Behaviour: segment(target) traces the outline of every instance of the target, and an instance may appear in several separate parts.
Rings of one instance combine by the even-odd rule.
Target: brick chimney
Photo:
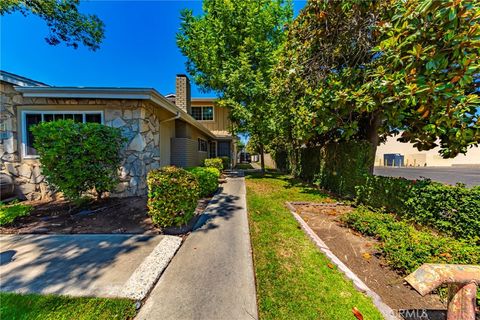
[[[175,104],[180,108],[189,114],[191,113],[191,91],[189,78],[183,74],[178,74],[176,77],[176,87]]]

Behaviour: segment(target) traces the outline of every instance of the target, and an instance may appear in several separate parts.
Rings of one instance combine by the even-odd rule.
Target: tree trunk
[[[264,175],[265,171],[265,167],[264,152],[264,148],[263,144],[260,144],[260,151],[261,167],[261,174]]]
[[[381,125],[382,121],[381,114],[379,113],[374,113],[371,119],[369,124],[366,129],[366,138],[371,144],[369,164],[369,173],[373,175],[375,162],[375,157],[378,145],[380,140],[378,130]]]

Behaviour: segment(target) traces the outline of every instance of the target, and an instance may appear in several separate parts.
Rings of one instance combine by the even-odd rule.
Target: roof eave
[[[15,90],[22,93],[24,97],[41,98],[69,98],[73,99],[77,98],[90,99],[116,99],[139,100],[149,100],[169,111],[174,114],[180,114],[180,118],[197,128],[212,138],[216,138],[214,134],[190,115],[170,101],[153,88],[128,88],[74,87],[32,87],[14,86]]]

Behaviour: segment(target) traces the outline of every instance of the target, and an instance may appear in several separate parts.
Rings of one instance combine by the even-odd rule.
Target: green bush
[[[191,173],[183,169],[170,166],[159,169],[150,171],[147,176],[148,192],[148,214],[151,216],[154,223],[161,227],[178,226],[185,225],[193,217],[199,196],[200,192],[199,184],[195,176]]]
[[[19,203],[15,203],[7,205],[1,202],[0,203],[0,226],[1,226],[12,223],[17,217],[25,216],[29,214],[32,210],[33,208],[32,206],[26,205]]]
[[[220,176],[220,172],[217,168],[211,167],[195,167],[186,170],[190,172],[196,177],[199,184],[200,190],[200,196],[205,197],[209,196],[216,192],[218,188],[218,180]]]
[[[405,202],[409,198],[414,182],[403,178],[386,177],[382,176],[365,175],[363,183],[358,185],[355,187],[356,193],[355,201],[359,204],[363,204],[375,209],[383,209],[390,212],[400,213],[406,210]],[[422,184],[429,182],[427,181],[421,181]]]
[[[368,173],[368,166],[371,162],[370,144],[366,142],[343,142],[341,143],[331,143],[321,147],[299,148],[298,155],[297,174],[304,180],[313,182],[321,187],[346,198],[355,198],[356,204],[364,204],[371,208],[394,213],[404,219],[426,226],[431,227],[447,235],[462,239],[467,239],[478,243],[480,239],[480,221],[479,217],[480,199],[480,187],[472,188],[466,188],[462,185],[452,186],[445,185],[427,180],[409,180],[402,178],[375,176]]]
[[[322,147],[318,147],[304,148],[300,149],[299,176],[304,180],[309,181],[313,181],[321,187],[331,191],[343,197],[352,198],[355,196],[355,187],[363,183],[365,174],[369,173],[369,166],[371,162],[371,146],[369,142],[363,141],[353,142],[330,143]]]
[[[80,199],[85,192],[96,191],[98,199],[106,192],[114,190],[118,183],[118,171],[121,160],[119,152],[125,140],[118,129],[95,123],[77,123],[71,120],[61,120],[49,122],[43,122],[33,127],[32,132],[35,137],[34,147],[39,155],[43,173],[48,183],[57,188],[66,196],[74,200]]]
[[[377,238],[381,243],[379,247],[391,267],[399,271],[403,274],[409,274],[415,270],[424,263],[474,264],[480,264],[480,246],[469,242],[465,240],[458,240],[447,236],[437,235],[428,230],[422,231],[416,229],[404,221],[397,221],[394,215],[390,214],[374,212],[362,208],[358,208],[352,212],[342,216],[343,222],[351,228],[363,234]]]
[[[462,185],[453,186],[445,185],[427,180],[410,180],[399,178],[367,175],[363,184],[356,187],[356,201],[372,208],[377,208],[396,213],[401,218],[422,225],[431,227],[447,235],[470,240],[474,242],[480,241],[480,221],[479,217],[480,199],[480,187],[466,188]]]
[[[224,168],[223,163],[221,158],[209,158],[204,160],[204,166],[207,167],[212,167],[217,169],[221,172]]]
[[[413,186],[408,198],[405,202],[405,211],[400,212],[401,215],[419,224],[430,226],[446,234],[461,238],[468,239],[476,242],[480,242],[480,187],[467,188],[462,185],[450,186],[437,183],[420,183],[416,182]]]
[[[230,169],[231,163],[231,158],[229,157],[224,156],[219,158],[222,160],[222,165],[224,170]]]

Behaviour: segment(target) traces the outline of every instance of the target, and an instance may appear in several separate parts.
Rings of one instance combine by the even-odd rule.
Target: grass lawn
[[[136,313],[134,304],[131,300],[123,299],[83,298],[75,298],[62,296],[46,295],[38,295],[32,294],[24,295],[9,293],[0,293],[0,319],[19,320],[48,320],[59,319],[66,320],[73,319],[77,320],[112,319],[133,319]]]
[[[252,165],[249,163],[240,163],[235,166],[236,169],[246,170],[250,169],[254,169]]]
[[[383,318],[368,297],[355,290],[352,283],[343,276],[315,246],[303,232],[284,204],[285,201],[313,201],[320,202],[327,197],[316,190],[293,183],[288,177],[268,172],[263,178],[256,174],[247,176],[247,197],[251,237],[254,257],[257,286],[257,295],[260,319],[346,319],[355,319],[351,308],[357,307],[366,320]]]

